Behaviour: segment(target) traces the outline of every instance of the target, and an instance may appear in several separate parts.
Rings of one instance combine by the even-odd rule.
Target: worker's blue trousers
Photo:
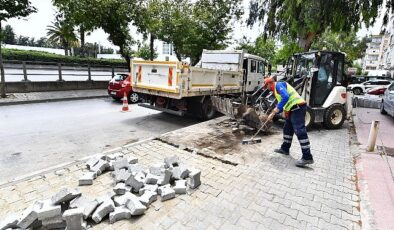
[[[305,125],[305,116],[307,105],[302,105],[296,109],[290,112],[289,117],[286,119],[283,130],[283,143],[281,147],[284,151],[288,152],[291,146],[292,140],[294,133],[295,133],[300,143],[303,156],[302,155],[302,159],[309,160],[313,159],[310,149],[310,144],[307,133]]]

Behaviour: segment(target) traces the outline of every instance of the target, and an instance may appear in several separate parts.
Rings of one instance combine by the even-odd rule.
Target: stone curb
[[[74,97],[57,98],[49,99],[41,99],[33,100],[19,101],[1,102],[0,101],[0,106],[16,105],[25,104],[41,103],[52,102],[66,101],[79,100],[90,99],[101,98],[105,98],[110,97],[107,95],[102,95],[98,96],[92,96]]]

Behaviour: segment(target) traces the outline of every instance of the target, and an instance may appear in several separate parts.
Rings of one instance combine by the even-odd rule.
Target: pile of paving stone
[[[102,197],[94,198],[84,195],[76,189],[64,188],[49,199],[41,201],[37,201],[20,215],[11,215],[4,222],[0,224],[0,230],[9,229],[35,229],[39,228],[48,229],[69,229],[76,230],[88,228],[87,221],[94,221],[94,223],[100,223],[104,218],[108,217],[111,224],[123,219],[130,219],[134,216],[138,216],[143,215],[150,205],[160,197],[161,201],[164,201],[175,198],[176,194],[186,194],[188,189],[196,189],[201,183],[200,179],[201,171],[196,169],[189,168],[182,164],[177,156],[165,158],[164,163],[153,164],[149,169],[145,169],[142,165],[138,163],[138,159],[134,157],[125,158],[122,154],[103,155],[92,158],[87,161],[86,165],[88,170],[79,180],[79,186],[92,185],[94,180],[105,172],[110,170],[116,185],[113,190]]]

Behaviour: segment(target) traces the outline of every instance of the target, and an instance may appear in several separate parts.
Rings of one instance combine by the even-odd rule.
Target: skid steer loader
[[[331,129],[335,129],[341,127],[346,117],[346,99],[347,95],[346,91],[347,77],[344,72],[345,54],[340,52],[318,51],[294,54],[287,62],[285,74],[276,76],[278,80],[287,82],[292,85],[307,103],[308,106],[305,119],[307,128],[314,123],[323,123],[326,128]],[[276,101],[273,93],[260,86],[252,95],[244,94],[243,99],[226,98],[215,96],[212,97],[212,102],[217,111],[235,119],[243,119],[250,126],[256,128],[260,128],[267,116],[276,105]]]

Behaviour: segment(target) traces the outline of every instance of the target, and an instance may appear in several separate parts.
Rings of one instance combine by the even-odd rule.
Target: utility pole
[[[0,64],[1,80],[1,98],[5,98],[6,97],[5,86],[5,79],[3,63],[2,56],[2,48],[1,50],[2,42],[2,38],[1,34],[2,30],[1,19],[0,22]]]

